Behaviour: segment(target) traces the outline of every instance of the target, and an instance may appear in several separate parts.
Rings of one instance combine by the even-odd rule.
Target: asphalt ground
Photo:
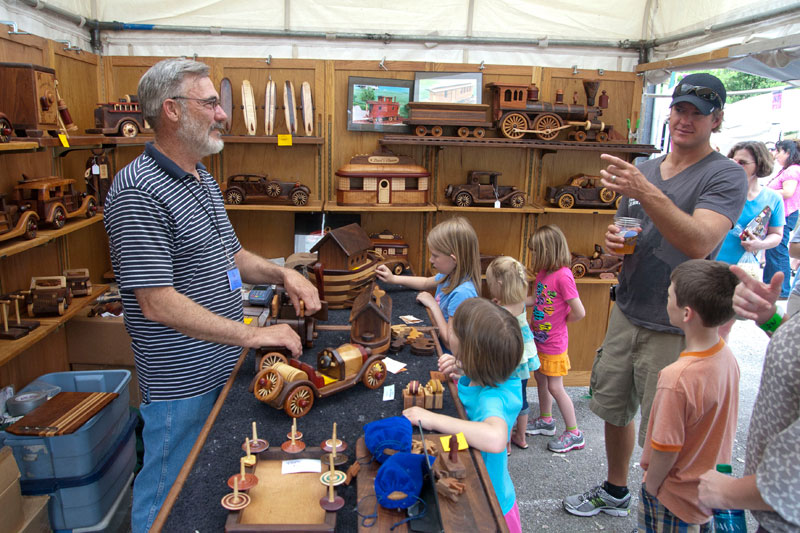
[[[509,468],[515,487],[524,532],[568,533],[605,531],[612,532],[631,532],[637,530],[637,512],[643,471],[638,464],[642,449],[636,446],[629,470],[629,488],[634,499],[631,514],[626,517],[616,517],[601,513],[592,517],[576,517],[564,511],[562,501],[565,496],[585,492],[606,479],[607,466],[604,442],[603,421],[589,410],[589,387],[568,387],[567,391],[575,406],[578,424],[585,436],[586,444],[583,450],[574,450],[565,454],[556,454],[546,449],[549,436],[527,436],[528,449],[522,450],[512,445]],[[746,438],[754,403],[758,390],[768,338],[752,321],[737,321],[730,335],[729,344],[737,357],[740,369],[740,395],[737,433],[731,461],[735,477],[741,476],[744,468]],[[538,416],[538,400],[536,388],[528,388],[528,400],[531,406],[531,417]],[[557,424],[557,435],[564,430],[563,418],[554,403],[554,414]],[[755,531],[758,526],[748,512],[748,530]],[[636,416],[637,431],[640,417]]]

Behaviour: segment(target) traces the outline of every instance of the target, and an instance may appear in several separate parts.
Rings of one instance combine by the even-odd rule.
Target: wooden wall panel
[[[40,376],[50,373],[68,371],[70,370],[68,361],[65,328],[61,327],[48,335],[29,349],[23,352],[6,364],[0,367],[0,388],[13,384],[16,392]]]
[[[605,233],[609,224],[613,222],[613,214],[600,214],[596,215],[558,212],[560,213],[547,213],[538,215],[538,227],[547,224],[556,225],[563,231],[567,238],[571,251],[585,255],[591,255],[594,249],[594,244],[603,245]]]
[[[44,245],[34,248],[23,253],[10,256],[0,259],[0,280],[2,292],[11,292],[30,288],[31,277],[38,276],[48,276],[61,275],[64,268],[64,261],[63,252],[56,241],[52,241]]]
[[[53,56],[56,78],[59,83],[58,90],[61,97],[67,104],[74,123],[78,126],[78,130],[73,134],[80,135],[88,128],[94,128],[94,111],[97,103],[102,101],[97,90],[97,84],[92,82],[99,78],[99,57],[94,54],[86,52],[77,53],[63,51],[57,42]]]
[[[44,38],[33,35],[9,35],[7,31],[0,32],[0,62],[27,63],[44,66],[52,68],[48,56],[48,41]]]
[[[592,366],[597,349],[601,346],[607,327],[610,309],[608,296],[609,292],[609,284],[578,284],[578,292],[586,310],[586,316],[583,320],[568,324],[569,338],[569,353],[571,365],[571,370],[564,380],[566,386],[588,386]]]
[[[11,195],[14,190],[14,186],[23,178],[23,173],[30,177],[38,177],[52,175],[54,171],[53,166],[53,161],[48,150],[34,153],[6,154],[0,156],[0,192]]]
[[[104,283],[104,274],[111,269],[107,234],[102,222],[98,222],[80,230],[69,234],[65,238],[66,268],[88,268],[92,283]],[[95,216],[103,216],[99,214]]]
[[[283,211],[228,211],[228,215],[233,225],[242,246],[250,251],[267,258],[286,257],[294,253],[294,213]]]

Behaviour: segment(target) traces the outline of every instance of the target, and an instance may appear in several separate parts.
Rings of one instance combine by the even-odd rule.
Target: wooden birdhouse
[[[427,169],[415,163],[411,156],[397,155],[385,149],[381,149],[375,153],[367,155],[358,155],[352,158],[349,163],[336,171],[337,179],[337,204],[342,205],[409,205],[422,206],[427,204],[430,174]]]
[[[371,348],[373,353],[383,353],[388,349],[391,339],[391,329],[392,301],[389,295],[374,282],[355,299],[350,315],[351,335],[351,342]]]
[[[368,253],[373,245],[367,233],[358,224],[354,223],[329,231],[311,248],[311,252],[317,252],[319,261],[325,270],[346,271],[356,270],[368,262],[369,257]]]

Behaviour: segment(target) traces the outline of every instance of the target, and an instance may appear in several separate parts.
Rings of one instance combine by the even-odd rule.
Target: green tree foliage
[[[730,69],[717,69],[712,70],[695,71],[708,73],[714,75],[722,81],[728,93],[726,103],[729,104],[746,98],[752,95],[730,95],[730,92],[782,86],[786,83]]]

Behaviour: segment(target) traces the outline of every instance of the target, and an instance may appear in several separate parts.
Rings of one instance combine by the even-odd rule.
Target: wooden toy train
[[[466,138],[472,135],[477,138],[482,138],[488,129],[496,128],[500,134],[509,139],[519,139],[530,133],[543,140],[555,140],[563,130],[569,130],[569,140],[607,142],[612,127],[599,120],[610,99],[603,90],[599,98],[599,105],[594,105],[600,81],[584,80],[583,84],[586,97],[586,105],[563,103],[563,92],[559,90],[553,103],[539,101],[539,89],[534,85],[495,83],[486,84],[492,92],[492,105],[428,102],[409,102],[409,118],[406,122],[414,127],[414,133],[418,136],[432,135],[436,137],[442,136],[447,128],[454,128],[459,137]],[[488,110],[492,114],[489,121],[485,115]],[[578,100],[575,94],[572,101]]]

